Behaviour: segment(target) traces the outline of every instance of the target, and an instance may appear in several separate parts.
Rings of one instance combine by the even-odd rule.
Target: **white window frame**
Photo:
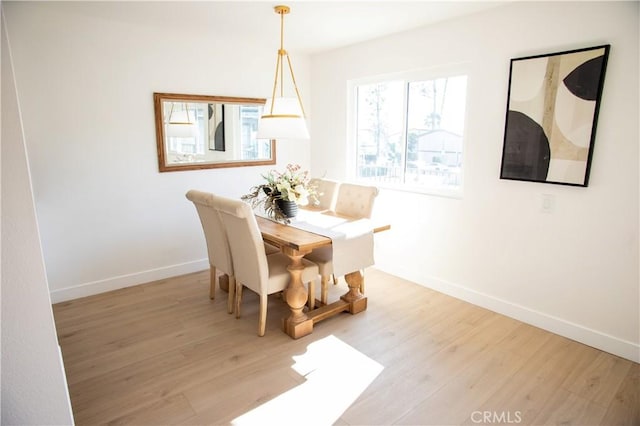
[[[351,181],[369,185],[372,182],[358,178],[357,170],[357,86],[401,80],[407,82],[431,80],[442,78],[460,76],[466,76],[467,84],[462,141],[462,155],[463,159],[460,174],[460,185],[454,189],[449,189],[407,184],[397,184],[386,182],[376,182],[376,186],[381,188],[423,194],[457,198],[462,198],[464,186],[464,173],[466,161],[469,93],[471,79],[469,64],[454,64],[425,69],[393,73],[350,80],[347,83],[348,94],[347,99],[347,139],[349,143],[347,149],[347,176]],[[402,127],[406,136],[406,125],[407,103],[405,99],[404,108],[405,122]]]

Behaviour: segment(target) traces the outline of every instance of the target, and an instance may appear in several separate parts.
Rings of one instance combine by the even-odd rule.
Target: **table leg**
[[[364,276],[362,271],[355,271],[345,275],[345,279],[347,282],[349,288],[349,292],[340,297],[341,299],[349,304],[349,312],[352,314],[356,314],[367,309],[367,298],[359,291],[364,281]]]
[[[295,340],[313,332],[313,321],[302,311],[307,301],[308,293],[302,281],[302,273],[304,269],[302,262],[302,257],[306,254],[288,247],[283,247],[282,250],[289,258],[291,262],[287,269],[291,275],[289,284],[284,295],[291,312],[290,316],[283,320],[283,331]]]

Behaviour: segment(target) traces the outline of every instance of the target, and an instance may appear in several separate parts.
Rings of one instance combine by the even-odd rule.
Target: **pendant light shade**
[[[185,138],[193,138],[197,137],[198,133],[198,128],[196,124],[182,123],[179,124],[175,123],[167,124],[166,130],[166,134],[168,137]]]
[[[286,6],[275,6],[275,12],[279,14],[281,19],[280,47],[278,54],[272,97],[267,100],[258,124],[257,138],[263,139],[310,139],[305,119],[304,109],[296,83],[289,55],[283,47],[284,31],[284,15],[290,13],[290,8]],[[296,97],[284,97],[284,67],[285,57],[289,70],[292,84],[295,91]]]
[[[282,139],[309,139],[309,135],[306,124],[303,112],[297,98],[289,98],[280,97],[267,99],[258,127],[257,138]]]
[[[174,111],[174,103],[172,103],[166,127],[166,133],[168,137],[189,138],[197,138],[198,130],[197,124],[190,118],[188,106],[185,102],[182,110]]]

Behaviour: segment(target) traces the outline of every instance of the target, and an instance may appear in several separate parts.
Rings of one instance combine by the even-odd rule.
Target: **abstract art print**
[[[543,55],[511,59],[508,97],[502,161],[500,178],[578,186],[587,186],[595,136],[596,125],[610,45],[594,47]]]
[[[208,111],[209,145],[209,150],[216,151],[225,151],[225,140],[224,117],[224,104],[216,103],[208,103]]]

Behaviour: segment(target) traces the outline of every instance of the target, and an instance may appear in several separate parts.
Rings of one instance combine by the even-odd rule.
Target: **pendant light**
[[[271,98],[267,99],[263,110],[263,114],[260,118],[258,125],[257,138],[264,139],[309,139],[304,110],[288,53],[283,47],[284,31],[284,15],[290,13],[290,7],[282,5],[274,7],[275,12],[280,15],[281,22],[280,37],[280,47],[278,53],[274,83]],[[284,67],[285,57],[296,97],[284,97]]]
[[[168,137],[189,138],[194,138],[197,136],[198,130],[196,123],[191,118],[189,114],[189,109],[187,103],[183,103],[183,110],[174,111],[175,102],[171,102],[171,109],[169,114],[167,128],[166,132]]]

